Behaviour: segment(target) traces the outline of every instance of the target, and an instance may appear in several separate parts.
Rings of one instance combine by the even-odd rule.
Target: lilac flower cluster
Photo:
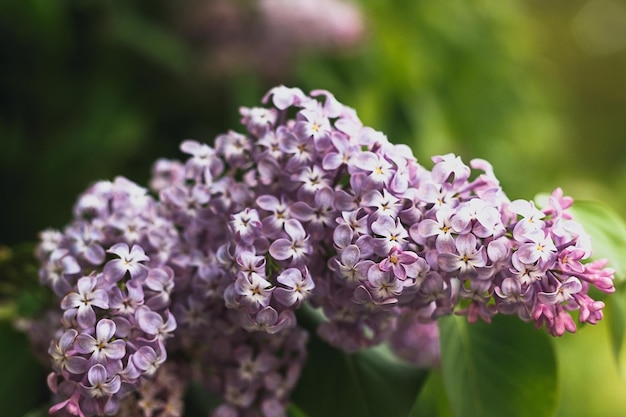
[[[155,165],[150,187],[159,197],[153,200],[144,189],[124,179],[98,183],[85,193],[76,205],[74,222],[63,232],[45,231],[38,252],[42,263],[41,280],[58,294],[63,312],[62,327],[49,349],[55,371],[48,381],[60,400],[50,411],[81,415],[117,412],[120,398],[132,390],[146,390],[168,355],[185,357],[196,379],[224,401],[214,412],[215,417],[258,415],[282,417],[305,360],[307,333],[298,326],[295,313],[305,303],[324,317],[317,333],[328,342],[349,352],[388,341],[399,355],[424,367],[438,363],[437,317],[462,313],[471,321],[489,321],[496,313],[515,314],[556,336],[577,329],[570,312],[578,309],[580,322],[595,323],[602,318],[603,303],[589,297],[591,286],[608,293],[613,291],[613,272],[604,261],[587,262],[591,254],[588,237],[567,211],[573,202],[557,188],[543,210],[526,200],[508,200],[486,160],[472,160],[469,167],[453,154],[434,157],[431,171],[419,164],[407,146],[391,144],[383,134],[363,125],[354,112],[321,89],[306,96],[299,88],[273,88],[263,100],[270,106],[240,109],[246,134],[231,131],[217,137],[213,146],[186,139],[180,149],[190,157],[184,162],[161,159]]]
[[[167,357],[165,343],[176,327],[175,317],[169,312],[170,296],[174,283],[174,271],[162,261],[168,242],[172,243],[177,234],[171,222],[158,215],[156,201],[148,196],[147,190],[119,177],[113,182],[99,182],[82,195],[75,208],[76,220],[61,233],[56,231],[44,231],[37,253],[41,261],[40,278],[42,284],[49,286],[60,299],[61,325],[48,350],[54,372],[48,377],[48,384],[59,400],[49,411],[75,415],[112,414],[118,409],[120,399],[143,379],[152,376]]]
[[[183,414],[184,406],[184,397],[189,384],[185,383],[188,377],[188,370],[184,363],[167,360],[156,372],[149,383],[145,383],[140,385],[137,391],[131,393],[122,399],[117,415],[125,417],[179,417]]]

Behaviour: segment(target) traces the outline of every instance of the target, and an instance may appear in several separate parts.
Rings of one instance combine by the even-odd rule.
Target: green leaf
[[[626,307],[625,292],[623,288],[606,299],[605,319],[608,323],[609,336],[611,343],[612,352],[617,363],[618,363],[623,345],[626,327]]]
[[[288,417],[310,417],[300,409],[293,403],[288,406],[287,413]]]
[[[372,348],[353,354],[347,354],[332,347],[313,334],[309,346],[309,358],[292,398],[297,407],[297,416],[320,417],[335,416],[348,417],[352,416],[367,417],[405,417],[409,414],[429,371],[415,368],[395,358],[385,346]]]
[[[586,232],[591,236],[593,251],[593,255],[594,259],[605,258],[609,260],[609,265],[616,270],[616,281],[623,282],[626,278],[626,224],[622,218],[614,211],[610,208],[602,203],[589,201],[576,201],[572,207],[571,211],[575,220],[582,224]]]
[[[175,74],[184,75],[189,69],[191,57],[190,52],[184,41],[164,26],[141,15],[129,12],[115,14],[111,20],[110,33],[111,37],[141,56],[145,57],[161,67]]]
[[[554,352],[546,334],[512,316],[496,316],[490,325],[483,322],[469,324],[464,317],[450,316],[440,319],[441,357],[443,379],[449,403],[455,417],[544,417],[552,416],[557,407],[557,372]]]
[[[0,322],[0,368],[2,372],[0,378],[0,402],[3,416],[20,416],[40,405],[47,394],[45,386],[45,376],[41,368],[31,354],[29,345],[23,334],[17,332],[7,323]]]
[[[447,399],[440,369],[436,369],[429,374],[428,378],[417,399],[410,413],[409,417],[453,417],[450,405]]]
[[[185,397],[185,407],[183,417],[204,416],[210,415],[211,411],[219,405],[221,401],[210,393],[197,381],[192,381],[188,386]]]
[[[49,417],[50,415],[48,412],[48,406],[44,407],[42,407],[35,409],[29,411],[21,417]]]

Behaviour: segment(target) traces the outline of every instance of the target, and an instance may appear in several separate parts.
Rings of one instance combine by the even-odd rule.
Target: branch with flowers
[[[585,219],[603,242],[602,212],[572,208],[573,200],[556,188],[543,204],[507,198],[488,161],[476,159],[467,164],[453,154],[432,157],[432,170],[419,164],[408,146],[391,143],[384,134],[362,124],[354,110],[338,102],[330,92],[318,90],[305,95],[300,89],[279,86],[266,93],[262,107],[240,109],[245,133],[230,131],[217,137],[213,146],[186,139],[180,148],[188,157],[185,162],[163,159],[155,162],[149,190],[123,177],[95,183],[77,199],[71,223],[64,230],[44,230],[36,250],[40,282],[55,295],[54,305],[40,318],[22,323],[35,350],[52,361],[47,383],[54,397],[48,411],[53,415],[182,416],[189,407],[216,417],[357,415],[390,416],[420,415],[420,399],[430,368],[441,368],[451,410],[454,416],[526,415],[547,416],[554,412],[555,360],[544,331],[553,336],[576,332],[577,323],[595,324],[603,318],[604,294],[614,293],[614,271],[604,259],[592,258],[591,238],[576,219]],[[493,389],[510,395],[504,399],[491,399]],[[547,400],[526,403],[542,394]],[[539,385],[535,372],[544,373]]]

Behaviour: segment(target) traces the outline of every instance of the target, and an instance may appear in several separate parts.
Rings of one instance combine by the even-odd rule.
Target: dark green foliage
[[[558,401],[558,388],[556,359],[547,335],[528,324],[521,322],[517,317],[496,316],[491,324],[483,323],[469,324],[465,318],[451,316],[440,320],[442,355],[442,371],[447,397],[455,417],[494,417],[498,416],[525,417],[548,417],[554,414]]]
[[[309,344],[309,358],[297,388],[292,397],[297,408],[310,417],[335,416],[392,417],[402,417],[407,416],[428,374],[428,370],[420,370],[398,360],[384,347],[370,349],[353,354],[346,354],[328,345],[314,335]]]
[[[0,404],[2,404],[2,415],[9,417],[19,417],[29,412],[36,413],[36,409],[42,406],[49,396],[45,382],[45,372],[35,359],[31,353],[29,345],[24,335],[18,332],[5,322],[0,321],[0,369],[2,369],[2,376],[0,380]]]

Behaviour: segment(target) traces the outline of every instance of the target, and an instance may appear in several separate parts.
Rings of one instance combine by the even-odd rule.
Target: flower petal
[[[74,346],[77,352],[84,354],[91,354],[95,349],[97,345],[97,342],[95,338],[89,334],[85,333],[80,333],[76,338]]]
[[[286,239],[282,238],[277,240],[272,243],[269,249],[270,255],[274,258],[278,260],[285,260],[293,256],[292,242]]]
[[[105,367],[101,364],[94,364],[89,370],[87,376],[89,383],[93,386],[99,385],[105,383],[107,378],[107,372]]]

